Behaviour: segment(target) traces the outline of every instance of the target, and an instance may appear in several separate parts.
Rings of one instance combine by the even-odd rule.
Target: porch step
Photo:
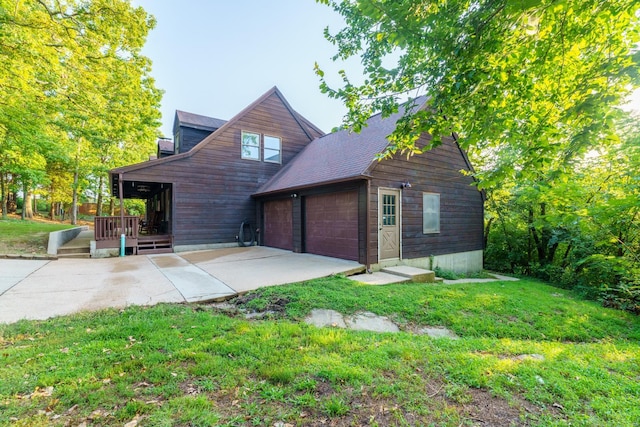
[[[90,252],[82,252],[80,253],[65,253],[61,254],[59,252],[57,256],[58,258],[59,259],[65,258],[80,259],[86,259],[91,258],[91,256]]]
[[[85,231],[81,231],[79,235],[75,238],[61,246],[57,250],[57,258],[90,258],[90,242],[93,237],[93,230],[87,230]]]
[[[89,254],[90,252],[90,246],[63,246],[59,248],[58,248],[57,252],[58,256],[64,255],[83,254]]]
[[[434,271],[422,269],[414,267],[406,266],[396,266],[392,267],[387,267],[382,269],[381,271],[387,273],[397,275],[403,277],[409,278],[412,282],[431,283],[436,281],[435,273]]]
[[[416,282],[425,283],[438,283],[443,282],[441,278],[435,277],[435,273],[433,271],[407,266],[399,266],[395,267],[388,267],[376,272],[369,274],[365,273],[347,277],[352,280],[367,284],[376,285],[382,285],[396,283]]]
[[[172,236],[162,235],[156,236],[139,236],[138,243],[137,252],[142,255],[149,254],[169,253],[173,253],[172,240]]]

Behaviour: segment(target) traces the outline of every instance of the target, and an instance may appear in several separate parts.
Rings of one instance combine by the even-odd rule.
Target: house
[[[127,245],[141,253],[150,250],[194,250],[242,244],[248,231],[254,233],[260,245],[354,260],[375,270],[379,266],[403,264],[470,271],[482,269],[483,229],[483,195],[473,185],[473,179],[459,172],[472,169],[467,157],[454,138],[445,138],[442,145],[423,154],[409,157],[399,155],[380,161],[374,159],[386,146],[400,113],[388,118],[373,116],[360,134],[341,131],[326,135],[292,108],[275,86],[228,122],[177,111],[174,130],[175,155],[112,170],[110,174],[113,195],[122,198],[141,198],[147,200],[148,211],[156,223],[155,234],[171,238],[167,247],[141,244],[142,235],[127,235]],[[120,223],[99,229],[135,229],[123,216]],[[430,135],[424,135],[417,143],[426,144]],[[109,247],[108,238],[100,244],[96,246]]]

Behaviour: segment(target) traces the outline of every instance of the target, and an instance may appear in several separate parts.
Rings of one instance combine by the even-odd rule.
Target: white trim
[[[258,161],[262,161],[262,144],[261,142],[262,138],[261,133],[257,132],[241,130],[241,138],[240,143],[241,155],[241,159],[247,160]],[[258,158],[251,157],[245,156],[243,152],[244,142],[244,135],[246,134],[256,135],[258,139],[258,143],[257,147],[258,151]],[[250,147],[254,147],[253,145]]]
[[[283,151],[282,147],[283,145],[282,141],[282,137],[272,135],[264,134],[263,135],[263,142],[262,146],[263,156],[263,161],[267,163],[282,164]],[[267,158],[264,154],[266,149],[270,150],[275,151],[275,150],[266,147],[266,137],[276,139],[279,141],[279,159],[281,160],[277,161],[267,160]]]
[[[379,263],[381,260],[381,231],[382,221],[380,208],[381,200],[381,191],[391,191],[397,193],[396,210],[397,208],[396,222],[398,226],[398,230],[399,258],[388,258],[383,261],[396,260],[402,260],[403,253],[402,240],[402,191],[396,188],[386,187],[378,187],[378,192],[377,205],[376,209],[378,214],[376,227],[377,229],[378,254],[377,258]]]

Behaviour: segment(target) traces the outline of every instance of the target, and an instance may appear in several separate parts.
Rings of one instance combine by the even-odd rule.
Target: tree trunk
[[[102,193],[103,191],[103,176],[99,177],[98,187],[97,191],[98,191],[97,203],[96,212],[96,216],[102,216],[103,195]]]
[[[32,193],[27,182],[26,179],[23,183],[23,194],[24,196],[22,210],[22,217],[21,215],[22,220],[29,219],[33,219],[32,200]]]
[[[52,220],[56,219],[55,218],[55,205],[53,197],[54,189],[53,183],[50,187],[49,192],[49,204],[50,202],[49,217]]]
[[[115,201],[113,197],[110,198],[109,212],[109,216],[114,216],[115,214]]]
[[[489,221],[488,221],[484,231],[483,248],[486,249],[488,244],[488,240],[491,227],[494,220],[493,216]]]
[[[0,176],[0,194],[2,206],[1,205],[2,213],[2,219],[8,219],[8,192],[6,186],[6,182],[5,175],[3,172]]]
[[[78,193],[78,172],[77,167],[74,173],[72,192],[72,202],[70,216],[72,225],[76,225],[77,221],[77,215]]]

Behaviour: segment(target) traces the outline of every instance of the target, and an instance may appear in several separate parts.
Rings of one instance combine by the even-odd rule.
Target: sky
[[[334,62],[330,59],[338,50],[323,37],[326,26],[333,34],[344,27],[342,18],[329,7],[311,0],[134,0],[132,4],[141,6],[158,20],[156,27],[150,33],[142,53],[153,61],[151,74],[156,80],[156,86],[164,91],[161,108],[162,116],[162,134],[171,138],[175,109],[226,120],[230,119],[274,86],[278,87],[293,108],[325,132],[341,124],[346,109],[340,100],[333,100],[319,90],[320,81],[313,70],[316,61],[325,72],[325,77],[333,87],[341,86],[337,71],[343,68],[356,83],[363,74],[357,58],[346,63]],[[640,91],[636,91],[630,108],[640,112]]]
[[[142,53],[153,61],[151,75],[156,79],[156,86],[164,91],[162,102],[162,133],[171,138],[175,109],[226,120],[230,119],[271,88],[276,85],[293,108],[325,132],[340,124],[346,109],[339,100],[333,100],[319,91],[320,80],[313,71],[315,61],[323,68],[329,81],[339,85],[338,70],[345,68],[353,76],[361,75],[357,60],[348,64],[334,63],[330,58],[338,51],[322,34],[327,25],[333,33],[344,27],[342,18],[328,6],[317,3],[313,0],[181,0],[134,0],[132,4],[141,6],[158,20],[155,28],[150,33]]]

